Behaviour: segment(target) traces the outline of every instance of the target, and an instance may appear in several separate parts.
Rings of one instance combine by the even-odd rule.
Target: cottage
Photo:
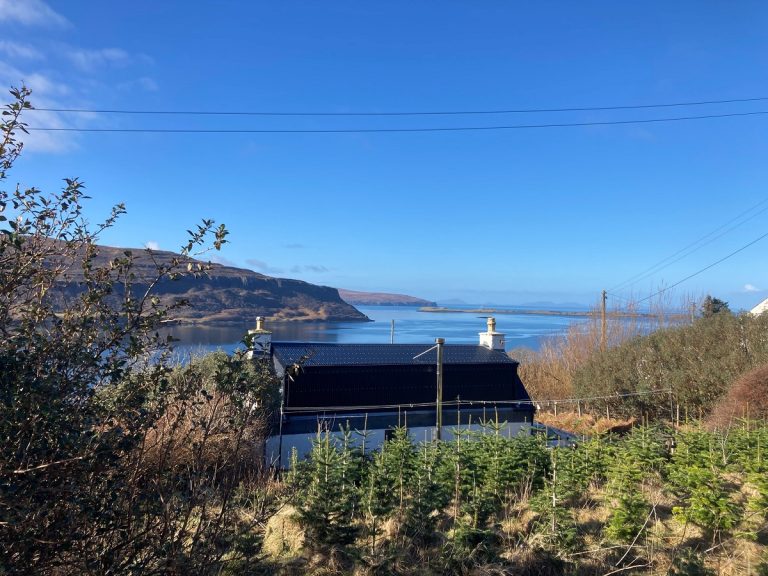
[[[749,311],[752,316],[758,316],[762,314],[768,310],[768,299],[765,299],[758,304]]]
[[[310,452],[312,440],[320,429],[341,435],[341,427],[349,427],[358,443],[365,437],[366,446],[374,449],[382,444],[397,426],[405,426],[415,441],[452,437],[455,429],[478,429],[482,420],[496,420],[502,424],[504,435],[515,435],[527,430],[533,420],[534,407],[517,373],[518,363],[508,357],[504,350],[504,335],[495,330],[495,320],[489,317],[486,332],[480,333],[479,345],[446,345],[441,338],[434,344],[351,344],[288,342],[271,342],[271,335],[259,318],[256,330],[251,331],[254,357],[272,361],[276,372],[282,383],[281,412],[266,443],[266,458],[269,463],[288,466],[293,448],[300,456]]]

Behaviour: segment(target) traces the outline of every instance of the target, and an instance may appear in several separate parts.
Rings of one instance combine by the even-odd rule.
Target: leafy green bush
[[[125,209],[119,204],[101,226],[89,226],[83,214],[84,188],[80,180],[68,179],[61,193],[47,195],[36,189],[0,191],[0,508],[0,573],[18,574],[218,573],[240,521],[230,503],[241,480],[254,473],[255,451],[270,405],[267,374],[237,358],[215,357],[178,369],[171,364],[171,341],[159,335],[160,324],[181,302],[163,306],[146,288],[133,289],[135,258],[130,250],[102,265],[96,263],[98,233],[113,225]],[[206,220],[191,235],[178,257],[155,268],[154,283],[179,278],[198,267],[191,254],[210,239],[215,248],[225,242],[226,230]],[[0,183],[23,149],[15,134],[26,129],[19,117],[30,106],[28,89],[12,90],[15,101],[5,108],[0,133]],[[83,279],[76,296],[63,300],[57,290],[75,268]]]
[[[696,320],[692,325],[659,330],[649,335],[635,338],[616,347],[594,355],[577,370],[574,376],[575,394],[580,397],[602,397],[590,403],[590,408],[597,413],[605,413],[606,407],[613,417],[638,417],[642,414],[650,417],[669,420],[676,409],[672,404],[679,404],[692,419],[706,414],[727,390],[734,379],[757,365],[768,362],[768,340],[764,336],[768,327],[768,314],[755,317],[748,314],[736,315],[720,313]]]

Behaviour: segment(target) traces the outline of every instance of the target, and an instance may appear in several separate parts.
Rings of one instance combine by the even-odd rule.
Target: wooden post
[[[436,338],[437,358],[437,380],[436,419],[436,424],[437,428],[436,435],[437,441],[441,440],[442,418],[442,407],[443,385],[443,346],[445,341],[444,338]]]
[[[553,452],[553,456],[552,461],[553,465],[552,470],[552,505],[553,509],[552,514],[552,520],[551,529],[553,534],[557,532],[556,514],[557,498],[556,494],[557,478],[557,452]]]
[[[601,300],[601,351],[605,351],[606,347],[606,343],[607,337],[606,333],[607,329],[606,311],[607,291],[603,289]]]
[[[460,396],[457,396],[457,430],[460,434],[461,428],[461,411]]]

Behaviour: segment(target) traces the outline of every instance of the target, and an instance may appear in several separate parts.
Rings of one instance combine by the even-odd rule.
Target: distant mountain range
[[[339,294],[344,301],[352,305],[375,306],[389,305],[390,306],[436,306],[436,303],[419,298],[411,296],[399,294],[371,292],[365,292],[355,291],[338,288]]]
[[[165,304],[184,298],[191,304],[173,312],[172,322],[192,324],[252,324],[257,315],[275,321],[295,320],[300,321],[369,321],[366,316],[340,297],[337,288],[314,285],[303,281],[270,277],[249,270],[212,263],[207,274],[198,277],[184,276],[177,280],[162,280],[151,292]],[[167,251],[152,251],[150,256],[145,249],[131,249],[135,262],[134,294],[143,293],[153,277],[156,262],[167,264],[180,255]],[[82,291],[83,272],[76,262],[68,272],[65,280],[61,281],[51,297],[62,304]],[[93,267],[105,266],[112,259],[124,256],[125,248],[101,246]],[[115,301],[120,297],[120,287],[116,286]]]

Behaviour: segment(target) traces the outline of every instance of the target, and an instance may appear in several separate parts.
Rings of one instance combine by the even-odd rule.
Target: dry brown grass
[[[291,506],[285,506],[269,519],[265,529],[262,550],[271,560],[289,560],[297,558],[302,554],[304,542],[304,530],[296,519],[296,509]]]
[[[710,428],[724,430],[734,426],[741,419],[748,419],[763,420],[768,419],[768,363],[754,369],[742,375],[734,382],[725,396],[714,408],[707,422]]]
[[[536,420],[545,425],[555,427],[579,435],[590,435],[612,433],[622,434],[627,432],[638,423],[637,419],[633,418],[625,420],[596,417],[590,414],[584,413],[580,415],[576,412],[560,412],[556,415],[550,412],[539,412],[536,416]]]
[[[586,321],[573,323],[564,334],[545,340],[538,351],[523,348],[510,351],[510,355],[520,362],[519,374],[532,398],[537,401],[569,399],[574,397],[573,377],[576,371],[602,349],[602,324],[600,312],[596,307]],[[606,347],[610,348],[647,333],[651,330],[667,327],[680,321],[680,316],[669,312],[671,307],[668,301],[653,304],[650,314],[639,314],[635,305],[631,303],[625,304],[622,308],[609,311],[606,321]],[[553,407],[542,405],[545,410]]]
[[[228,396],[215,391],[211,395],[190,399],[180,399],[170,404],[145,438],[142,457],[145,466],[157,469],[175,469],[180,468],[205,470],[211,473],[226,474],[232,483],[246,475],[257,475],[261,470],[263,463],[262,453],[265,422],[258,419],[244,420],[243,408],[234,405]]]

